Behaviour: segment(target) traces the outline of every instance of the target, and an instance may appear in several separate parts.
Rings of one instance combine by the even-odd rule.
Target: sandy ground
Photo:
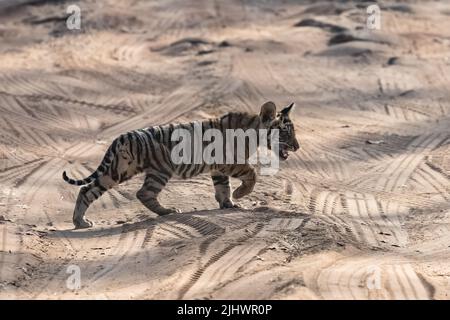
[[[2,8],[0,18],[0,298],[63,299],[71,298],[204,299],[450,299],[450,3],[431,2],[381,3],[381,31],[365,30],[366,4],[359,2],[255,1],[122,1],[49,2]],[[141,175],[101,197],[86,214],[96,224],[93,229],[72,231],[71,217],[78,188],[65,184],[60,175],[65,169],[78,178],[86,176],[98,165],[109,142],[121,132],[152,125],[206,118],[232,111],[256,112],[265,100],[274,100],[279,106],[296,101],[295,122],[302,149],[290,157],[277,176],[261,176],[253,193],[239,202],[243,210],[218,210],[208,174],[186,181],[172,180],[161,196],[163,204],[180,206],[184,213],[158,217],[144,208],[133,196],[143,182]],[[75,2],[82,9],[82,30],[72,32],[65,27],[66,7]],[[81,269],[81,288],[75,291],[66,285],[73,264]]]

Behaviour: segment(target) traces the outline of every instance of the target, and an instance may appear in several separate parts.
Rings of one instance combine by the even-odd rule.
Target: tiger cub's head
[[[292,103],[278,112],[276,110],[276,105],[270,101],[262,104],[260,115],[263,126],[270,131],[274,129],[279,129],[279,158],[282,160],[287,160],[289,153],[287,152],[291,151],[296,152],[300,147],[296,138],[294,125],[290,117],[291,112],[296,104]],[[270,136],[268,134],[268,146],[271,150]]]

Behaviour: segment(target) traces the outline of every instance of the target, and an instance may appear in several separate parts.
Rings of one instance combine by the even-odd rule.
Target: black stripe
[[[151,168],[157,171],[161,169],[159,167],[154,165],[151,160],[153,157],[153,160],[156,153],[154,146],[154,142],[153,144],[154,139],[150,131],[151,131],[151,127],[149,130],[145,130],[145,134],[147,138],[148,146],[148,155],[145,160],[144,166],[148,168]]]
[[[164,143],[165,136],[164,135],[164,130],[163,126],[155,126],[154,128],[153,126],[153,131],[152,131],[154,138],[155,143]]]
[[[152,150],[153,152],[152,156],[154,161],[155,161],[156,165],[159,170],[163,167],[161,162],[158,158],[158,154],[159,154],[158,150],[156,150],[156,146],[153,143],[153,141],[151,141]]]
[[[164,161],[170,168],[173,172],[173,164],[170,158],[170,153],[165,151],[163,147],[161,147],[161,154]]]
[[[133,145],[133,135],[131,132],[127,134],[127,136],[129,144],[129,153],[132,158],[132,160],[134,160]]]
[[[118,158],[115,158],[113,161],[111,166],[110,167],[110,174],[111,178],[115,181],[118,181],[119,179],[118,173],[117,170],[118,162]]]
[[[213,182],[215,186],[220,184],[221,185],[228,184],[229,182],[229,177],[227,176],[212,176]]]
[[[162,132],[164,135],[164,140],[163,138],[162,142],[165,146],[169,147],[171,143],[171,128],[175,127],[173,126],[175,125],[172,124],[164,126],[164,130],[163,128],[161,128]]]
[[[189,168],[190,164],[182,163],[179,165],[178,166],[178,175],[182,177],[183,177],[183,173]]]
[[[224,117],[222,117],[219,121],[219,128],[221,132],[225,135],[225,131],[224,131],[225,129],[223,125],[223,123]]]
[[[148,175],[147,173],[146,180],[146,184],[147,182],[147,177],[148,177],[164,186],[167,184],[168,178],[164,179],[164,177],[155,175],[156,174],[149,173]]]
[[[172,124],[170,124],[168,129],[167,130],[167,137],[168,135],[167,145],[170,151],[172,150],[173,144],[172,140],[172,136],[174,129],[174,125]]]
[[[184,178],[191,177],[193,176],[196,171],[197,171],[200,166],[199,164],[194,164],[189,167],[191,168],[188,168],[184,174]]]
[[[105,172],[106,168],[105,164],[102,162],[98,168],[97,171],[99,171],[101,173]]]
[[[208,127],[209,123],[205,121],[202,121],[201,125],[202,131],[202,135],[209,129]]]
[[[115,139],[112,144],[110,148],[109,149],[109,158],[107,159],[109,163],[111,163],[115,153],[116,153],[117,143],[118,145],[118,139]]]
[[[154,137],[155,140],[159,142],[162,141],[163,136],[162,135],[162,130],[160,126],[156,126],[151,128],[151,132]]]
[[[160,189],[159,189],[151,185],[145,185],[145,189],[149,191],[151,191],[156,194],[157,194],[162,190]]]
[[[155,169],[158,171],[162,171],[167,172],[167,171],[163,166],[159,159],[158,160],[158,155],[159,153],[154,143],[153,139],[150,139],[150,145],[152,153],[152,155],[150,158],[151,160],[151,158],[155,161],[156,167]]]
[[[144,162],[143,166],[147,168],[148,167],[153,167],[150,161],[151,155],[151,146],[150,142],[152,139],[152,137],[149,131],[145,129],[143,132],[145,136],[144,138],[145,144],[146,153],[145,155]]]
[[[101,193],[95,190],[92,190],[91,192],[93,195],[95,199],[93,200],[97,200],[101,195]]]
[[[137,162],[138,166],[141,166],[142,164],[142,138],[140,134],[141,133],[137,133],[136,138],[136,145],[137,151],[136,149],[137,155]]]
[[[242,176],[247,170],[247,168],[242,168],[244,169],[241,169],[237,172],[231,175],[231,176],[235,178],[238,177]]]
[[[205,166],[206,168],[206,163],[201,163],[203,164],[198,165],[198,169],[196,170],[195,175],[197,175],[204,172]]]

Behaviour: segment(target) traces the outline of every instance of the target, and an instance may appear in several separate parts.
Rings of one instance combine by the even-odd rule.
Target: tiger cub
[[[172,135],[176,129],[184,129],[193,134],[194,122],[186,124],[172,124],[161,126],[156,126],[132,131],[121,135],[112,142],[97,170],[85,179],[75,180],[70,178],[63,171],[63,179],[68,183],[74,185],[84,185],[79,192],[73,215],[73,222],[76,229],[92,227],[92,223],[84,217],[89,205],[109,189],[139,173],[145,172],[145,179],[143,185],[136,195],[143,205],[160,216],[181,211],[175,208],[167,208],[162,206],[157,199],[158,195],[173,175],[186,179],[206,172],[210,172],[215,190],[215,197],[219,204],[220,208],[230,208],[234,206],[231,196],[229,177],[241,179],[241,184],[233,193],[233,198],[238,199],[248,194],[253,190],[256,180],[256,174],[254,169],[247,161],[240,164],[209,164],[204,161],[193,163],[175,163],[171,157],[171,153],[176,144],[172,140]],[[252,115],[245,113],[229,113],[219,118],[195,122],[201,126],[204,133],[208,129],[216,129],[225,134],[226,129],[253,129],[258,132],[262,129],[269,130],[278,129],[279,148],[278,159],[287,160],[288,152],[300,149],[290,115],[294,102],[277,113],[275,104],[269,101],[263,104],[259,114]]]

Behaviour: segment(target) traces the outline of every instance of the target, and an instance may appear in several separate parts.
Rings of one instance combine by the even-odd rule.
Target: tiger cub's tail
[[[71,178],[67,176],[66,171],[63,172],[62,176],[64,180],[65,181],[70,184],[79,186],[88,184],[94,181],[103,175],[109,169],[112,162],[114,158],[114,153],[112,149],[114,148],[110,147],[104,157],[101,164],[99,166],[91,175],[83,179],[77,180]]]

